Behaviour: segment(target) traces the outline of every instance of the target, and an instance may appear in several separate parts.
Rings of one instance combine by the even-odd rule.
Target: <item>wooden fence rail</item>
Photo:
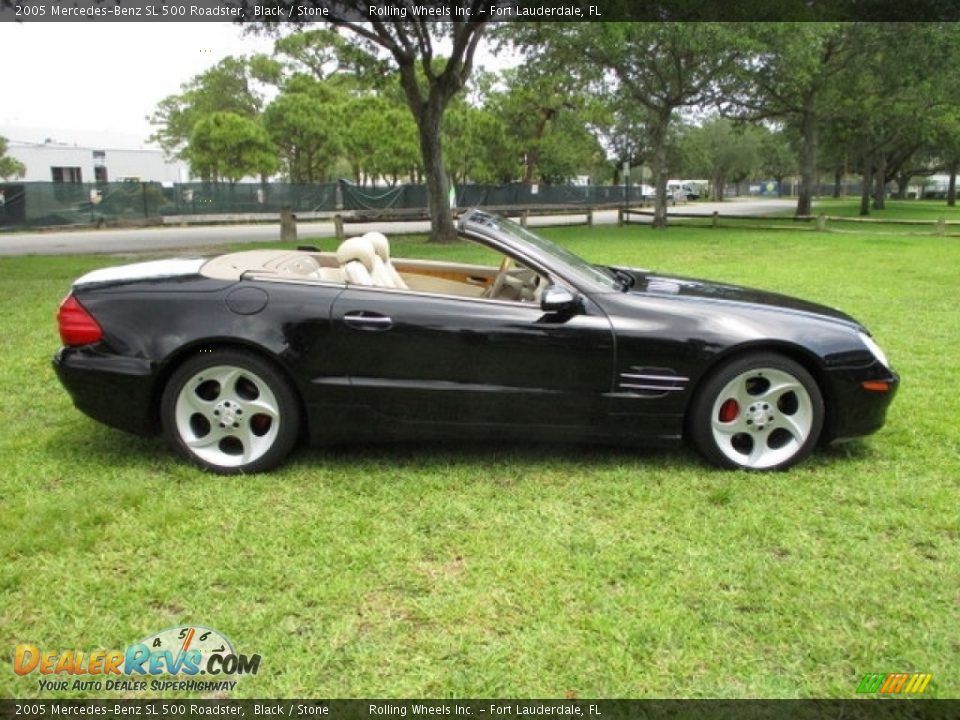
[[[823,214],[815,215],[749,215],[721,214],[715,211],[711,214],[675,212],[670,212],[668,218],[698,219],[708,221],[707,227],[720,228],[722,220],[735,220],[772,223],[782,223],[778,225],[754,225],[753,229],[791,229],[789,223],[813,223],[811,230],[822,231],[833,231],[828,227],[829,223],[839,224],[848,223],[931,227],[932,234],[939,235],[955,234],[946,232],[950,226],[960,226],[960,221],[948,221],[942,216],[934,220],[898,219],[835,216]],[[648,210],[637,210],[630,208],[620,208],[620,224],[627,224],[631,215],[651,217],[655,214]]]

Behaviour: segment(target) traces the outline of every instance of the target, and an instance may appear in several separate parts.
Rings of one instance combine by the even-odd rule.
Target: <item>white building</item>
[[[189,180],[189,169],[183,162],[166,160],[161,149],[123,149],[104,147],[84,147],[51,142],[40,143],[20,142],[10,139],[7,154],[23,163],[26,168],[26,175],[18,182],[93,183],[113,182],[129,180],[166,183],[185,182]]]

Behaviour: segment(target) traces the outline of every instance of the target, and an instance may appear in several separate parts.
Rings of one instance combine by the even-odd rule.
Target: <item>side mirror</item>
[[[573,312],[582,309],[582,299],[564,287],[554,285],[550,285],[544,290],[541,300],[541,309],[545,312]]]

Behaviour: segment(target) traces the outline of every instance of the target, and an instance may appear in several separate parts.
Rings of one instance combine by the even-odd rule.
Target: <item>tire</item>
[[[272,364],[255,354],[239,350],[219,350],[193,356],[174,372],[165,386],[161,403],[161,419],[164,433],[176,452],[189,461],[209,471],[223,475],[256,473],[274,468],[288,456],[299,436],[300,414],[296,395],[285,378]]]
[[[760,470],[783,470],[805,459],[816,445],[824,423],[824,402],[818,386],[808,371],[794,361],[776,353],[755,353],[732,361],[722,366],[705,381],[694,400],[688,418],[688,433],[694,444],[707,461],[722,468]]]

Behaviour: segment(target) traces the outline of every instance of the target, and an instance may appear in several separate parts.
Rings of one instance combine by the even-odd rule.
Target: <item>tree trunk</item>
[[[907,199],[907,194],[909,183],[912,178],[912,175],[905,173],[900,173],[897,177],[897,183],[898,187],[896,195],[896,199],[902,200]]]
[[[549,113],[540,112],[531,145],[525,155],[525,165],[523,181],[524,184],[532,184],[537,170],[539,166],[540,148],[542,140],[546,132],[546,128],[549,120]]]
[[[418,80],[413,62],[401,64],[399,68],[401,85],[416,123],[426,182],[428,209],[431,220],[430,243],[451,243],[456,241],[457,235],[449,202],[449,182],[444,165],[441,134],[441,124],[444,110],[449,100],[459,88],[454,86],[455,80],[449,76],[445,84],[441,84],[436,77],[430,85],[425,97]]]
[[[654,128],[651,134],[653,145],[652,169],[654,177],[654,184],[656,196],[652,226],[656,228],[665,228],[667,224],[667,198],[666,194],[667,176],[667,159],[666,136],[667,123],[669,119],[669,115],[667,120],[660,123],[659,127]]]
[[[873,180],[873,159],[869,156],[865,156],[863,163],[862,184],[861,193],[860,216],[868,216],[870,213],[870,199]]]
[[[878,210],[885,210],[886,180],[886,152],[880,152],[877,161],[877,165],[875,170],[874,181],[875,186],[874,190],[873,209]]]
[[[801,153],[801,176],[796,215],[812,215],[812,199],[815,191],[814,186],[816,179],[816,160],[818,137],[818,129],[814,101],[814,95],[811,91],[807,96],[804,102],[801,121],[802,146]]]
[[[834,173],[834,184],[832,197],[835,199],[839,199],[841,196],[841,188],[843,180],[843,168],[837,168]]]
[[[949,177],[947,195],[947,205],[950,207],[956,207],[956,179],[958,170],[958,166],[960,166],[960,161],[954,160],[949,163],[948,167]]]
[[[451,243],[456,241],[457,235],[449,202],[449,182],[444,168],[440,128],[443,112],[443,103],[435,92],[424,105],[418,122],[420,146],[423,158],[426,178],[428,207],[431,219],[431,233],[429,241],[433,243]]]

